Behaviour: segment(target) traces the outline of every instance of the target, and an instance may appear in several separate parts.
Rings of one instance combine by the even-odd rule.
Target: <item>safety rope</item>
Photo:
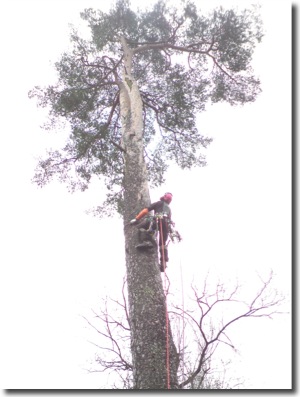
[[[167,296],[166,279],[167,281],[166,274],[165,270],[166,268],[164,252],[164,242],[162,228],[162,219],[159,219],[160,227],[161,248],[161,254],[164,273],[164,277],[165,297],[165,303],[166,323],[166,364],[167,384],[167,389],[170,389],[170,376],[169,351],[169,328],[168,315]]]

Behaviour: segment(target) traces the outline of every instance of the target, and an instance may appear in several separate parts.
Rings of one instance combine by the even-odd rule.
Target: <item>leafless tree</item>
[[[271,318],[275,315],[282,313],[279,309],[285,298],[272,286],[273,272],[271,272],[266,280],[260,279],[260,287],[251,297],[246,299],[242,297],[243,287],[237,283],[229,290],[224,282],[219,282],[213,287],[208,287],[208,276],[205,280],[203,286],[200,290],[196,285],[191,285],[191,290],[193,297],[189,302],[189,308],[185,309],[181,306],[172,304],[169,313],[173,335],[177,337],[177,347],[180,357],[180,363],[178,373],[179,389],[218,389],[229,388],[228,381],[213,373],[215,363],[212,359],[219,345],[224,345],[236,351],[228,333],[228,329],[237,322],[243,319],[264,317]],[[126,282],[124,278],[121,299],[103,298],[101,313],[93,312],[93,321],[84,316],[85,321],[99,334],[98,343],[91,342],[102,352],[95,357],[99,368],[90,370],[88,372],[99,372],[112,371],[119,375],[121,382],[122,388],[127,389],[132,387],[132,369],[130,349],[130,326],[126,296]],[[223,370],[229,363],[222,363]],[[230,388],[237,388],[237,383]],[[119,382],[116,388],[120,388]],[[188,343],[185,342],[188,336]]]
[[[83,317],[90,327],[96,331],[98,335],[98,343],[89,341],[94,345],[102,352],[96,355],[97,369],[89,370],[89,372],[108,372],[112,371],[119,375],[123,388],[127,389],[131,388],[132,380],[131,376],[133,367],[132,368],[130,349],[130,325],[126,295],[126,282],[124,277],[122,289],[122,296],[121,301],[106,297],[102,299],[100,312],[98,314],[92,309],[93,317],[93,321],[84,316]]]
[[[179,306],[175,306],[171,313],[173,316],[181,319],[187,329],[185,333],[193,336],[189,341],[189,352],[185,344],[181,349],[181,356],[185,355],[187,362],[193,363],[193,367],[188,370],[185,364],[181,362],[187,372],[182,371],[181,380],[179,387],[184,388],[192,385],[196,378],[199,388],[209,375],[211,368],[210,366],[211,360],[218,346],[222,343],[235,351],[234,345],[229,336],[228,330],[233,324],[242,319],[251,318],[266,317],[271,318],[276,314],[283,313],[278,310],[285,298],[276,289],[272,288],[273,272],[271,272],[265,281],[260,277],[260,287],[253,295],[246,300],[242,297],[243,293],[243,287],[237,283],[228,292],[228,288],[224,282],[218,282],[212,291],[208,287],[207,278],[205,279],[203,288],[200,290],[195,286],[191,286],[194,298],[189,304],[195,307],[185,310]],[[191,351],[197,353],[193,355],[194,359],[191,359]],[[191,339],[193,339],[194,345],[190,346]]]

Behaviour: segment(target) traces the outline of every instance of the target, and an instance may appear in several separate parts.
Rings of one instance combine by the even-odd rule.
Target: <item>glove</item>
[[[132,225],[133,225],[138,221],[136,219],[132,219],[129,223]]]

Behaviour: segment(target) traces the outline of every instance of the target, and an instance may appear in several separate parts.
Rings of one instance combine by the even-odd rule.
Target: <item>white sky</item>
[[[119,218],[99,220],[85,214],[85,210],[102,203],[103,194],[96,183],[85,193],[69,194],[64,186],[54,183],[41,190],[30,183],[37,156],[48,146],[59,142],[59,137],[53,138],[39,128],[46,116],[27,95],[34,85],[47,85],[54,77],[52,65],[68,45],[68,24],[77,21],[80,11],[87,7],[99,8],[100,1],[26,1],[6,0],[0,4],[2,117],[1,190],[1,224],[2,228],[1,271],[1,388],[33,389],[91,389],[104,386],[99,376],[85,374],[80,368],[97,352],[85,341],[91,336],[80,316],[96,309],[102,296],[120,288],[125,270],[122,240],[122,222]],[[177,293],[181,266],[183,271],[185,297],[189,295],[189,287],[193,278],[201,283],[208,270],[215,276],[230,281],[237,276],[251,292],[258,288],[254,277],[257,271],[264,276],[272,268],[276,274],[273,286],[288,296],[284,310],[290,310],[291,286],[291,6],[288,1],[264,0],[262,10],[266,33],[263,43],[257,48],[253,65],[262,82],[263,92],[254,104],[235,109],[225,105],[214,106],[199,116],[199,125],[204,135],[213,137],[214,141],[207,150],[208,167],[185,172],[171,168],[165,185],[150,193],[154,202],[166,191],[173,192],[172,212],[176,225],[184,239],[179,245],[170,245],[170,262],[168,269],[171,285]],[[238,326],[233,336],[240,354],[236,358],[232,372],[245,380],[244,387],[260,389],[286,389],[291,387],[291,315],[282,315],[272,320],[251,320]]]

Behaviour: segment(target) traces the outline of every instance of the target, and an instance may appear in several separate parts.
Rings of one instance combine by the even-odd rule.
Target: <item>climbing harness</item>
[[[148,229],[150,231],[153,226],[153,224],[156,219],[156,221],[157,225],[159,220],[164,219],[167,221],[169,232],[170,237],[173,243],[174,241],[175,243],[175,238],[179,243],[182,239],[182,238],[178,231],[173,229],[173,227],[175,224],[175,223],[168,219],[168,214],[164,212],[162,213],[158,213],[153,216],[151,216],[149,217],[150,221],[150,225]],[[157,230],[160,228],[156,227],[156,231]]]

